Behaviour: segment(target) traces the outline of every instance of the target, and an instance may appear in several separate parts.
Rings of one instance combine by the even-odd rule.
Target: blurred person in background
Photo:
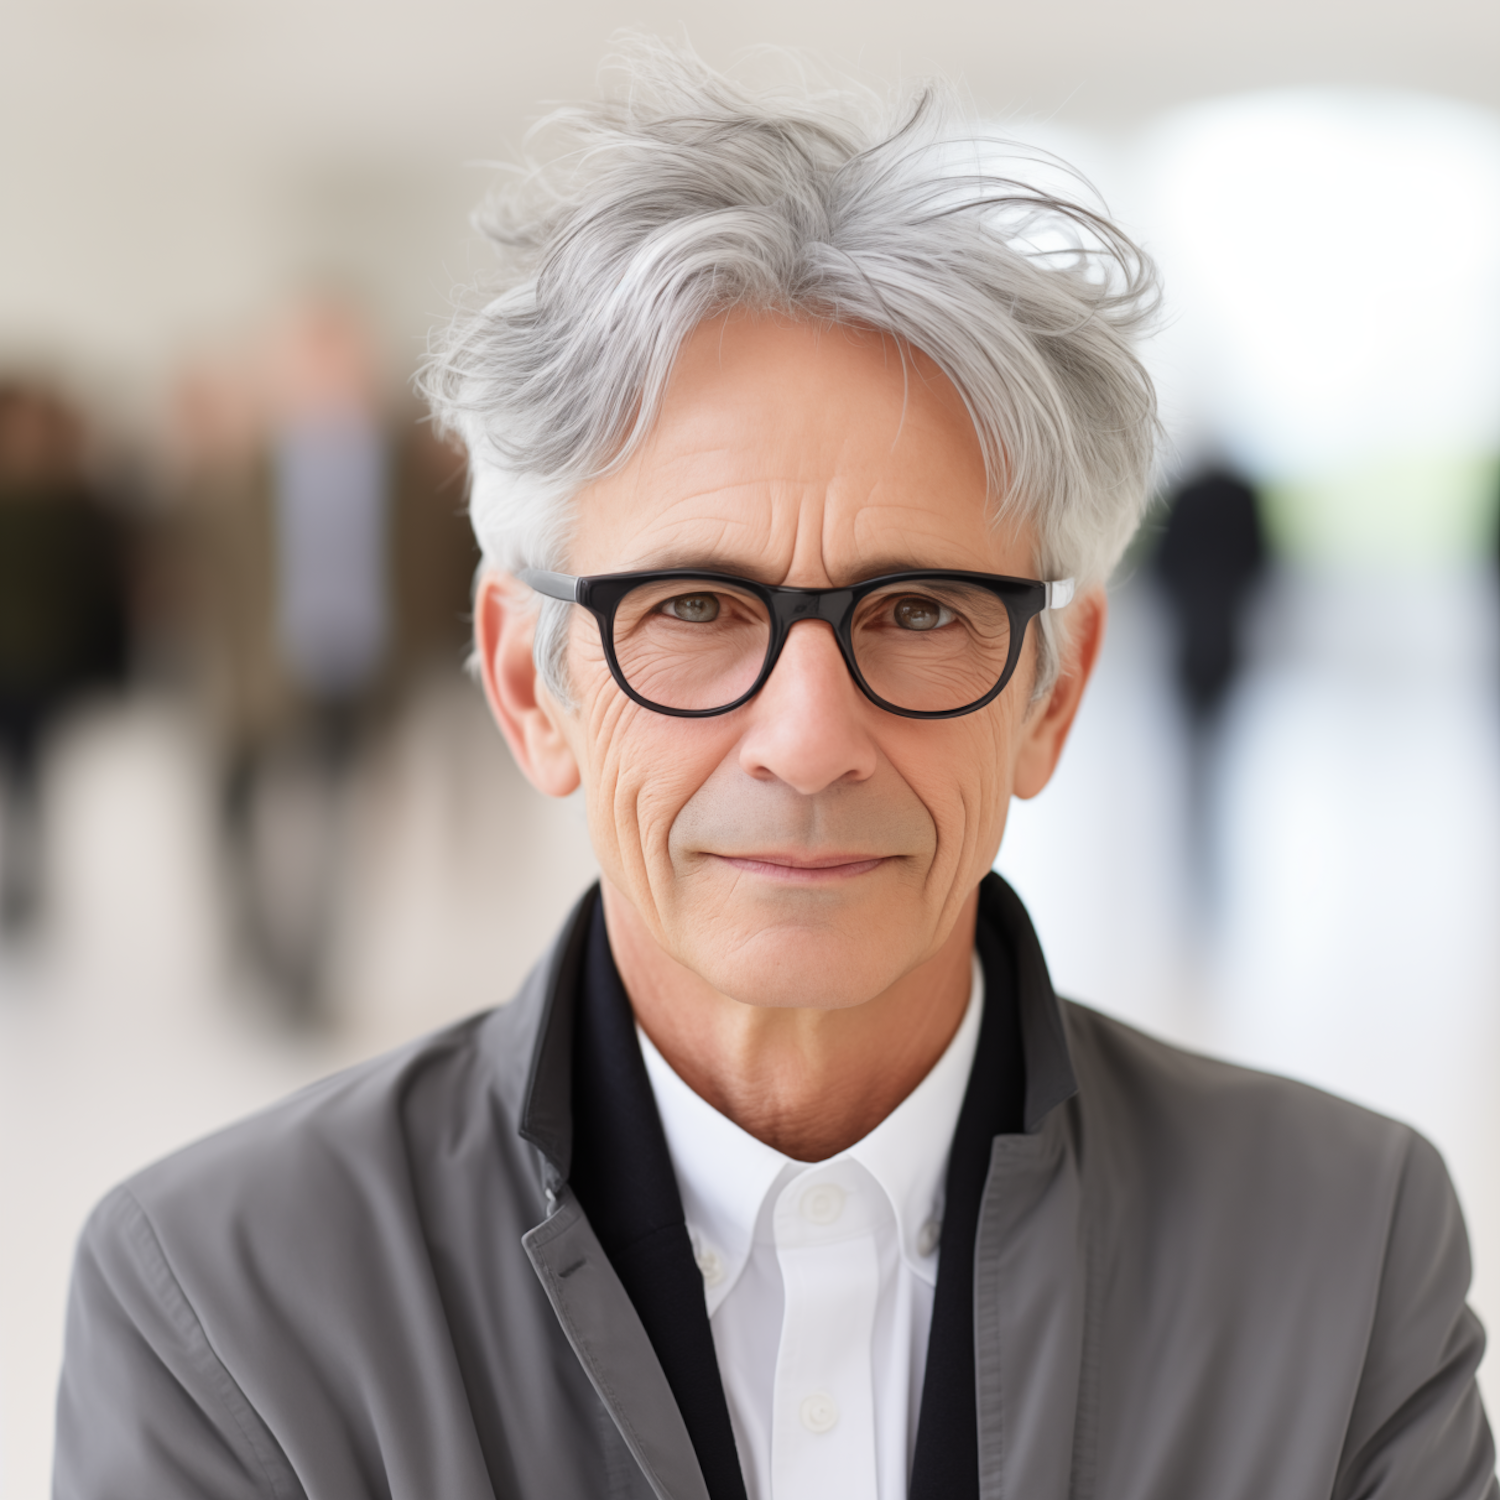
[[[122,679],[128,658],[126,550],[122,520],[87,475],[84,420],[57,393],[40,384],[16,380],[0,382],[0,936],[16,937],[41,916],[43,889],[40,764],[49,728],[82,693]]]
[[[460,510],[462,461],[411,410],[389,400],[373,335],[361,313],[347,300],[324,295],[299,299],[272,324],[257,359],[199,364],[178,383],[176,418],[182,546],[179,565],[200,685],[222,758],[225,828],[240,930],[250,960],[292,1021],[317,1020],[325,1004],[326,965],[344,871],[350,777],[373,730],[409,688],[437,666],[457,670],[467,631],[468,592],[477,554]]]
[[[1040,793],[1055,769],[1102,641],[1108,577],[1144,512],[1156,430],[1153,389],[1131,345],[1156,303],[1152,267],[1100,211],[999,173],[939,92],[884,108],[850,91],[757,92],[643,42],[611,100],[554,116],[559,148],[503,202],[492,232],[508,258],[498,294],[454,329],[428,377],[441,416],[465,436],[484,568],[476,604],[477,657],[488,700],[517,762],[543,793],[584,796],[601,873],[515,1001],[341,1075],[137,1175],[95,1210],[76,1261],[58,1418],[58,1500],[272,1495],[797,1500],[1151,1495],[1173,1500],[1495,1500],[1494,1449],[1474,1382],[1484,1335],[1467,1307],[1467,1235],[1441,1159],[1411,1130],[1312,1089],[1184,1053],[1056,995],[1021,901],[991,870],[1012,799]]]
[[[1270,563],[1259,498],[1254,487],[1229,469],[1215,468],[1197,476],[1169,497],[1164,525],[1151,557],[1151,573],[1168,609],[1173,635],[1175,682],[1186,715],[1189,746],[1187,804],[1195,889],[1206,910],[1210,906],[1215,857],[1210,834],[1211,786],[1218,735],[1227,699],[1243,668],[1251,607]]]
[[[269,638],[290,711],[274,740],[243,754],[232,773],[230,812],[248,862],[247,911],[258,950],[295,1018],[310,1020],[317,1003],[335,902],[346,819],[347,781],[388,670],[392,634],[389,555],[392,476],[383,422],[381,373],[371,334],[353,308],[328,298],[311,298],[293,307],[274,327],[266,351],[265,388],[268,424],[265,452],[270,548]]]
[[[1234,473],[1215,469],[1183,486],[1169,498],[1166,521],[1152,559],[1155,573],[1175,620],[1176,681],[1194,729],[1202,730],[1216,718],[1243,663],[1245,618],[1254,586],[1263,577],[1268,560],[1258,498],[1253,487]]]

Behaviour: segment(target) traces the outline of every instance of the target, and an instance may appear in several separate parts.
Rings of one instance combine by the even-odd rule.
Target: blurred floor
[[[1177,1041],[1303,1077],[1413,1122],[1445,1151],[1465,1203],[1476,1248],[1476,1303],[1490,1325],[1500,1324],[1500,1129],[1492,1081],[1500,1064],[1500,712],[1493,585],[1478,577],[1429,592],[1441,603],[1398,661],[1366,671],[1343,650],[1340,620],[1370,618],[1359,598],[1290,579],[1292,642],[1264,641],[1219,730],[1215,797],[1218,858],[1210,891],[1185,810],[1190,758],[1166,663],[1165,623],[1140,582],[1117,593],[1106,655],[1055,783],[1037,802],[1015,806],[1001,864],[1031,906],[1061,990]],[[10,1232],[0,1236],[0,1498],[38,1500],[47,1492],[51,1413],[71,1244],[90,1204],[131,1169],[331,1069],[507,996],[593,871],[580,806],[548,803],[525,788],[467,683],[442,680],[423,691],[359,766],[352,785],[345,893],[336,912],[328,1032],[297,1039],[278,1027],[231,952],[214,831],[212,767],[187,718],[169,701],[145,697],[96,708],[67,727],[50,762],[53,927],[44,948],[0,953],[0,1180]],[[1492,1412],[1500,1400],[1493,1358],[1485,1371]]]

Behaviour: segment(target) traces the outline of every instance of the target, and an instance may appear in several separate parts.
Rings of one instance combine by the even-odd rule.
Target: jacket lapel
[[[643,1324],[576,1199],[564,1186],[551,1216],[524,1236],[523,1243],[573,1350],[658,1500],[710,1500],[689,1433]]]
[[[980,1493],[984,1500],[1023,1496],[1028,1500],[1066,1500],[1073,1482],[1085,1326],[1086,1270],[1079,1177],[1060,1110],[1035,1134],[996,1138],[976,1243],[974,1289]]]
[[[984,1014],[973,1063],[948,1156],[942,1242],[909,1492],[911,1500],[979,1500],[979,1484],[974,1306],[975,1249],[995,1137],[1020,1133],[1024,1115],[1025,1081],[1015,989],[1015,967],[1011,951],[990,923],[980,922],[976,940],[985,978]]]
[[[1069,1102],[1078,1091],[1063,1019],[1033,927],[1014,891],[992,874],[981,887],[981,920],[1000,933],[1014,958],[1017,1006],[1026,1074],[1024,1132],[994,1138],[975,1243],[974,1311],[980,1488],[982,1499],[1062,1500],[1086,1491],[1089,1471],[1085,1343],[1089,1308],[1088,1228]]]

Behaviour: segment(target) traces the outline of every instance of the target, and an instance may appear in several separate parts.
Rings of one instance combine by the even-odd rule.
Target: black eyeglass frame
[[[1046,609],[1063,607],[1073,598],[1074,580],[1044,581],[955,570],[913,570],[882,575],[845,588],[816,589],[774,586],[712,570],[677,568],[578,577],[539,569],[520,569],[514,576],[543,596],[580,605],[594,615],[612,678],[631,700],[651,711],[682,718],[707,718],[729,713],[744,705],[761,690],[775,668],[792,626],[804,620],[822,620],[831,626],[847,669],[864,695],[879,708],[903,717],[927,720],[960,717],[986,707],[1005,689],[1018,663],[1027,626]],[[851,627],[854,611],[862,599],[881,588],[923,581],[961,583],[984,588],[1003,601],[1012,628],[1008,655],[998,681],[984,696],[951,710],[905,710],[879,696],[864,679],[855,656]],[[731,703],[711,709],[674,709],[648,700],[631,687],[619,664],[614,645],[614,618],[625,597],[640,585],[677,580],[723,583],[757,596],[765,605],[771,628],[764,664],[753,685]]]

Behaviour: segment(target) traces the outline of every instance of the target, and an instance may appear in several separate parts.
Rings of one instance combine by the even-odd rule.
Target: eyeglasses
[[[884,710],[910,718],[935,719],[964,715],[988,705],[1006,686],[1018,662],[1026,626],[1045,609],[1065,606],[1074,595],[1073,579],[1050,582],[958,571],[904,572],[885,575],[845,588],[813,589],[777,587],[709,571],[673,569],[580,577],[526,568],[515,576],[546,597],[578,603],[595,615],[610,672],[624,693],[646,709],[681,717],[705,717],[731,712],[752,698],[769,679],[794,624],[819,619],[831,625],[847,668],[864,695]]]

